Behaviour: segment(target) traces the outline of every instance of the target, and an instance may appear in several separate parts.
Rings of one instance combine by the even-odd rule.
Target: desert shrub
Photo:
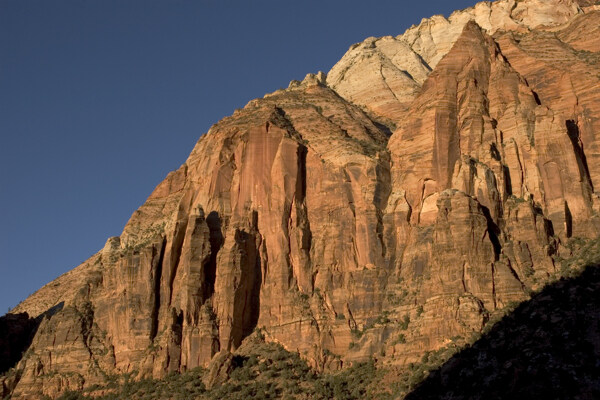
[[[410,318],[408,314],[405,314],[402,319],[399,323],[399,326],[401,330],[407,330],[410,323]]]
[[[55,400],[81,400],[85,399],[85,397],[81,392],[73,391],[66,391],[60,396]]]
[[[406,336],[404,334],[400,333],[397,338],[394,342],[394,344],[398,344],[398,343],[402,344],[406,343]]]

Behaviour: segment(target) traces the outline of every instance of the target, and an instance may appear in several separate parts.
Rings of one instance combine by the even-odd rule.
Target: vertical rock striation
[[[508,304],[528,298],[530,290],[559,275],[554,258],[567,254],[570,238],[596,238],[600,224],[598,125],[600,109],[599,36],[587,34],[599,25],[600,13],[587,3],[563,0],[518,2],[503,0],[427,20],[398,37],[371,38],[353,47],[328,74],[309,74],[303,81],[254,101],[218,123],[201,137],[186,162],[163,181],[132,216],[120,237],[108,239],[104,249],[79,267],[39,290],[15,309],[35,317],[61,302],[65,307],[43,317],[30,346],[9,377],[2,378],[3,390],[17,399],[52,396],[69,389],[79,390],[126,372],[138,377],[157,377],[206,365],[218,354],[223,360],[255,329],[309,359],[315,368],[336,368],[377,355],[383,362],[400,365],[420,360],[424,352],[441,348],[454,337],[476,334]]]

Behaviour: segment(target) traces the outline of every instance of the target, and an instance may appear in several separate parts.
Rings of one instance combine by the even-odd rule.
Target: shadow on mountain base
[[[39,326],[45,316],[50,316],[62,309],[64,303],[60,303],[35,318],[30,318],[27,313],[9,314],[0,317],[0,375],[16,365],[18,361],[22,358],[23,353],[28,349]]]
[[[600,265],[588,266],[578,277],[561,280],[549,286],[518,307],[493,327],[491,331],[470,347],[458,353],[438,369],[434,371],[412,392],[406,396],[406,400],[439,399],[600,399]]]

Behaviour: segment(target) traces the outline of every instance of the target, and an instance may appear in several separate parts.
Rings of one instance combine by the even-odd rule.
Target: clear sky
[[[73,268],[103,247],[107,237],[119,235],[127,220],[168,172],[181,166],[197,140],[214,123],[252,99],[286,86],[292,78],[301,80],[308,72],[328,71],[352,44],[371,36],[397,35],[423,18],[475,5],[476,0],[428,1],[386,1],[323,0],[319,1],[131,0],[0,0],[0,299],[0,316],[46,283]]]

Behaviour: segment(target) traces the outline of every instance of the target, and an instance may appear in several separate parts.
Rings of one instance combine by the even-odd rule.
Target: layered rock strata
[[[78,268],[41,289],[12,311],[37,315],[63,301],[63,309],[43,318],[27,353],[15,367],[10,390],[14,398],[33,398],[87,387],[127,372],[140,379],[208,365],[216,354],[235,350],[255,329],[310,360],[315,368],[336,368],[374,356],[381,362],[402,365],[419,360],[424,352],[442,347],[453,337],[474,335],[508,304],[528,298],[530,290],[561,273],[553,260],[570,252],[566,246],[572,238],[595,238],[599,235],[598,158],[600,75],[598,68],[600,40],[586,33],[600,24],[600,13],[570,0],[482,3],[445,19],[437,16],[395,38],[370,39],[351,49],[329,74],[308,75],[303,81],[254,101],[213,126],[198,142],[186,162],[164,180],[132,216],[120,237],[108,239],[104,249]]]

